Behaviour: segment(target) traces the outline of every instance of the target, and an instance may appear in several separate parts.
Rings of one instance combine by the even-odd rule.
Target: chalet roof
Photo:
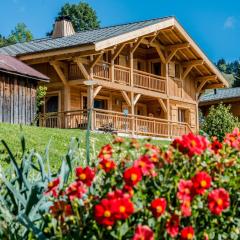
[[[211,104],[212,102],[219,101],[219,102],[222,101],[234,98],[239,98],[240,100],[240,87],[236,87],[238,88],[232,88],[220,89],[216,89],[216,90],[212,92],[201,96],[200,99],[199,104],[202,105],[208,105],[208,103]]]
[[[13,57],[1,54],[0,55],[0,72],[4,72],[9,73],[15,75],[19,75],[24,77],[31,78],[36,80],[49,81],[49,78],[41,73],[30,67],[24,63]]]
[[[176,19],[175,17],[164,17],[155,19],[107,27],[98,29],[79,32],[73,35],[59,38],[46,38],[23,43],[19,43],[5,47],[0,48],[0,53],[6,54],[17,57],[23,61],[31,60],[39,58],[44,58],[51,57],[63,54],[66,55],[83,51],[89,51],[100,52],[100,51],[115,47],[119,44],[134,41],[141,37],[156,33],[160,42],[162,47],[169,47],[171,54],[175,55],[181,61],[186,63],[191,61],[192,66],[188,66],[185,73],[190,69],[194,74],[199,76],[199,71],[202,78],[195,80],[205,84],[199,85],[203,90],[208,88],[213,85],[217,88],[229,85],[227,81],[212,62],[207,57],[197,44],[193,40]],[[178,44],[179,50],[174,49]],[[204,79],[204,77],[209,77],[212,79]]]
[[[146,27],[154,24],[159,23],[172,18],[170,17],[164,17],[166,18],[161,18],[143,21],[137,22],[118,25],[108,27],[104,27],[99,29],[83,31],[77,33],[71,36],[64,37],[58,38],[46,38],[32,41],[23,43],[19,43],[12,45],[6,47],[0,48],[0,53],[9,54],[7,55],[16,56],[24,54],[33,53],[51,50],[55,50],[61,48],[74,47],[87,44],[92,44],[114,37]]]

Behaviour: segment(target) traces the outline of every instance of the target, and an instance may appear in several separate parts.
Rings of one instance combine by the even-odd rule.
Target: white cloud
[[[233,29],[235,26],[236,21],[235,17],[231,16],[227,17],[227,18],[224,23],[224,28],[227,29]]]

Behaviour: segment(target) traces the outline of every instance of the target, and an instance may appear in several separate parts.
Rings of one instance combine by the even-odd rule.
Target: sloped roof
[[[93,30],[83,31],[79,32],[74,35],[65,37],[57,38],[46,38],[32,41],[23,43],[19,43],[1,48],[0,49],[0,53],[7,54],[13,56],[21,55],[24,54],[33,53],[58,49],[63,48],[74,47],[87,44],[92,44],[121,35],[125,33],[131,32],[154,24],[162,22],[173,17],[163,17],[165,18],[160,18],[149,20],[112,26]]]
[[[203,104],[204,105],[209,102],[209,103],[214,101],[218,101],[235,98],[240,98],[240,87],[236,87],[238,88],[232,88],[220,89],[216,89],[213,93],[209,93],[201,96],[200,99],[199,104]]]
[[[30,67],[24,63],[13,57],[1,54],[0,55],[0,72],[6,72],[15,75],[19,75],[24,77],[31,78],[36,80],[49,81],[49,78],[41,73]]]

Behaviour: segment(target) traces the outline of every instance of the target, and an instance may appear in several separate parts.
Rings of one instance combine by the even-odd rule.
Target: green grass
[[[7,143],[11,150],[15,155],[21,153],[21,149],[20,138],[21,134],[25,135],[27,149],[30,150],[35,149],[39,154],[44,154],[46,147],[50,140],[49,157],[52,166],[59,166],[61,159],[67,152],[71,139],[75,138],[80,138],[80,150],[81,154],[85,156],[85,139],[86,131],[77,129],[58,129],[42,128],[31,126],[22,126],[22,133],[21,131],[20,125],[16,125],[10,124],[0,123],[0,139],[2,139]],[[91,152],[98,152],[101,147],[105,144],[111,142],[112,138],[112,134],[107,134],[91,133]],[[167,141],[161,141],[153,140],[154,144],[167,144]],[[0,145],[0,149],[4,148]],[[96,156],[97,153],[93,154]]]

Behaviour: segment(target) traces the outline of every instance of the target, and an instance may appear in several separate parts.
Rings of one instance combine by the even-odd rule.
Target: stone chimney
[[[66,17],[60,17],[55,23],[53,32],[52,37],[53,38],[63,37],[68,36],[74,35],[75,33],[74,29],[70,20],[70,18],[65,16]]]

